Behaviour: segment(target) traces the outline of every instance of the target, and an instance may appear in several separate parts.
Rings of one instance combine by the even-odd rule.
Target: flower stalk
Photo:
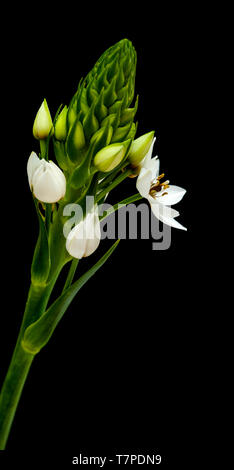
[[[53,121],[46,100],[44,100],[36,116],[33,127],[33,135],[39,141],[40,153],[32,152],[28,160],[27,169],[29,185],[32,192],[39,223],[39,233],[33,257],[31,269],[31,284],[20,331],[10,365],[0,394],[0,450],[5,449],[11,427],[24,385],[35,355],[47,344],[57,325],[81,288],[111,256],[118,244],[118,239],[105,254],[81,276],[74,280],[79,261],[84,257],[91,256],[101,242],[100,220],[119,208],[145,197],[151,204],[153,213],[166,223],[181,228],[180,224],[173,220],[179,213],[170,211],[168,207],[166,216],[161,214],[161,204],[177,203],[186,192],[179,187],[170,187],[167,181],[163,183],[158,172],[158,163],[155,158],[151,159],[152,149],[155,140],[153,131],[135,139],[138,124],[134,121],[138,106],[138,96],[133,104],[135,90],[136,52],[130,40],[124,39],[105,51],[85,78],[80,83],[68,106],[60,106]],[[98,211],[98,204],[102,204],[109,193],[126,179],[137,176],[137,188],[139,192],[114,205],[112,210],[100,218]],[[64,210],[68,204],[78,204],[83,211],[79,220],[71,227],[65,240],[63,229],[68,217],[64,215]],[[51,296],[57,280],[68,262],[70,265],[63,290],[51,304]],[[49,160],[49,146],[52,141],[56,162]],[[86,196],[93,196],[93,207],[86,208]]]
[[[34,358],[34,354],[31,354],[23,349],[21,342],[26,329],[36,318],[41,316],[45,310],[54,285],[60,270],[57,273],[48,285],[40,286],[36,286],[31,283],[23,319],[16,345],[12,358],[0,395],[0,450],[4,450],[7,442],[11,427],[15,414],[23,389],[27,377]]]

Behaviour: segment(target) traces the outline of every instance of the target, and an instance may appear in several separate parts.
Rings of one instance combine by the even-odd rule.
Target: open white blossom
[[[54,162],[43,159],[39,159],[35,152],[32,152],[28,160],[27,167],[27,171],[29,184],[32,191],[35,197],[42,202],[49,203],[54,203],[58,201],[65,196],[66,188],[66,178],[61,170]]]
[[[140,165],[140,170],[136,185],[140,194],[149,201],[153,214],[161,221],[166,224],[179,229],[188,230],[175,219],[179,214],[179,212],[169,206],[176,204],[181,200],[186,192],[186,190],[180,187],[174,185],[170,185],[168,180],[163,182],[164,174],[159,175],[159,161],[158,157],[151,158],[155,138],[145,158]]]
[[[100,224],[98,215],[96,210],[94,210],[87,214],[85,218],[72,229],[68,235],[66,243],[66,248],[69,254],[75,258],[80,259],[88,256],[92,254],[98,247],[100,242],[101,236]]]

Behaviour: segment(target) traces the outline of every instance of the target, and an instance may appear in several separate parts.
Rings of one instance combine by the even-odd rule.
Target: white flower
[[[96,211],[91,211],[93,212],[87,214],[84,220],[79,223],[72,229],[67,238],[66,244],[66,248],[69,254],[75,258],[81,259],[90,255],[98,248],[100,242],[101,236],[100,224],[98,215]]]
[[[44,159],[39,159],[35,152],[32,152],[28,160],[27,167],[27,171],[29,184],[32,191],[35,197],[39,200],[46,203],[54,203],[58,201],[65,196],[66,189],[66,180],[64,175],[60,168],[56,164],[51,161],[48,162]]]
[[[174,219],[179,215],[179,212],[169,207],[167,207],[177,203],[181,200],[186,192],[186,190],[177,186],[169,185],[169,181],[161,182],[161,181],[165,174],[159,175],[159,162],[158,157],[151,158],[155,138],[145,158],[141,163],[139,176],[138,176],[136,185],[140,194],[149,201],[153,214],[162,222],[173,227],[184,230],[188,230]]]

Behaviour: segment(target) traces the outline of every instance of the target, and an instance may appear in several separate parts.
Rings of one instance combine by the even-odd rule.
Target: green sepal
[[[100,74],[97,79],[97,85],[100,90],[102,87],[107,88],[109,84],[108,79],[107,81],[107,76],[108,70],[105,66],[103,70]]]
[[[85,145],[86,145],[83,127],[80,121],[78,116],[71,127],[67,138],[66,145],[66,151],[68,156],[72,163],[76,164],[80,164],[82,162],[84,155],[84,148],[86,152]]]
[[[106,117],[108,113],[108,109],[107,108],[104,104],[104,88],[103,88],[96,102],[95,106],[95,110],[94,111],[100,123]]]
[[[137,130],[138,124],[138,122],[136,123],[133,122],[131,126],[130,130],[127,136],[126,135],[126,139],[129,139],[134,140]]]
[[[122,88],[125,82],[125,78],[123,70],[122,63],[119,68],[119,69],[116,82],[116,88],[117,92],[120,88]]]
[[[65,141],[67,136],[67,115],[68,109],[65,105],[60,113],[57,112],[57,115],[55,119],[54,120],[54,136],[56,140],[61,141]]]
[[[70,182],[71,186],[75,189],[79,189],[85,185],[90,178],[91,177],[90,168],[93,155],[94,147],[94,143],[92,146],[91,144],[87,153],[84,157],[82,163],[73,171]]]
[[[107,75],[107,79],[109,83],[110,83],[112,79],[113,79],[115,75],[117,76],[119,72],[119,64],[117,58],[119,55],[117,54],[107,66],[108,71]]]
[[[96,117],[94,111],[95,107],[95,103],[94,101],[88,113],[85,117],[83,121],[83,126],[86,139],[89,140],[92,136],[98,129],[99,127],[99,123]]]
[[[94,86],[95,82],[94,78],[89,84],[87,87],[86,92],[87,101],[89,106],[91,106],[94,100],[96,102],[97,99],[99,95],[97,91]]]
[[[121,110],[123,107],[123,100],[119,100],[115,102],[109,109],[109,114],[111,114],[121,111]]]
[[[116,112],[117,113],[110,114],[102,121],[101,126],[102,127],[107,125],[110,124],[113,130],[113,134],[115,132],[119,124],[120,120],[120,118],[121,108],[119,107]]]
[[[69,129],[73,124],[76,119],[77,115],[77,110],[76,112],[77,106],[77,92],[73,97],[69,105],[69,107],[67,113],[67,129]]]
[[[132,122],[134,118],[137,111],[138,105],[138,95],[137,97],[134,108],[128,108],[124,110],[121,116],[120,121],[120,125],[122,126],[126,124],[131,121]]]
[[[104,92],[104,104],[108,107],[110,106],[117,100],[118,96],[115,90],[116,90],[116,78],[118,77],[114,77],[109,85]]]
[[[53,139],[53,142],[54,152],[57,162],[59,166],[62,170],[67,171],[69,168],[69,162],[67,156],[64,142],[57,141],[56,139]]]
[[[116,123],[116,115],[118,114],[109,114],[101,123],[101,127],[104,127],[108,125],[108,124],[112,125],[113,129],[114,127],[115,129],[118,124],[118,120]]]
[[[67,289],[47,310],[38,320],[30,325],[26,330],[21,344],[26,351],[32,354],[36,354],[47,344],[57,325],[62,318],[67,309],[76,295],[83,286],[103,265],[115,250],[120,240],[117,240],[99,261],[93,266]]]
[[[38,201],[34,200],[36,209],[38,217],[39,225],[39,235],[33,257],[31,269],[31,280],[34,285],[45,285],[49,275],[51,263],[50,258],[49,246],[47,232],[44,219],[41,214],[38,205]]]
[[[90,143],[93,144],[93,154],[95,154],[102,148],[108,145],[111,141],[112,136],[113,132],[113,129],[109,122],[108,122],[106,126],[100,128],[92,137]]]
[[[124,126],[118,127],[112,137],[112,143],[124,141],[128,135],[132,125],[132,123],[131,122]]]
[[[84,81],[81,86],[79,93],[77,97],[77,106],[76,111],[78,116],[80,112],[81,116],[85,116],[89,111],[89,106],[87,100],[85,85],[85,81]]]

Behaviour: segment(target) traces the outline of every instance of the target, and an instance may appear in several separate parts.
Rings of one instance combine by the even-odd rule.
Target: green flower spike
[[[93,174],[93,160],[96,154],[103,148],[112,144],[120,144],[134,138],[136,130],[134,119],[137,110],[138,98],[133,107],[130,107],[134,96],[134,91],[136,67],[136,52],[130,40],[124,39],[108,49],[99,59],[84,80],[79,83],[78,89],[71,101],[67,111],[66,124],[67,135],[65,140],[61,142],[59,129],[60,123],[60,117],[55,125],[54,146],[56,158],[61,167],[67,170],[70,177],[69,181],[72,187],[78,189],[87,185]]]

